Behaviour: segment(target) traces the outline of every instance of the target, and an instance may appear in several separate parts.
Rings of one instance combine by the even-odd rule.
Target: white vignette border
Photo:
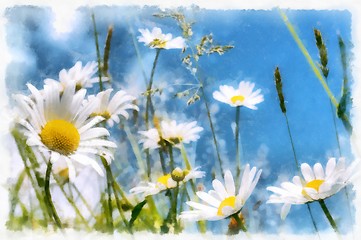
[[[321,10],[348,10],[352,16],[351,28],[352,41],[354,45],[352,52],[353,56],[350,66],[352,72],[353,84],[352,88],[353,108],[351,113],[354,130],[357,136],[361,136],[361,89],[361,3],[357,0],[321,0],[317,1],[311,0],[305,0],[301,1],[293,0],[273,0],[251,1],[244,2],[235,0],[224,0],[220,1],[204,0],[184,0],[177,3],[175,1],[157,0],[146,1],[144,0],[128,1],[124,0],[109,0],[105,1],[95,0],[91,1],[73,0],[52,1],[30,0],[6,0],[0,2],[0,51],[2,54],[0,68],[0,97],[0,107],[1,111],[0,126],[0,141],[3,143],[9,137],[9,118],[5,116],[2,110],[7,108],[9,101],[7,97],[5,81],[6,67],[12,61],[12,56],[6,45],[6,40],[5,25],[7,20],[4,16],[5,9],[16,5],[31,5],[58,8],[62,8],[70,6],[75,9],[81,6],[112,5],[127,6],[141,6],[148,5],[157,6],[162,9],[180,7],[188,7],[195,5],[205,9],[217,9],[221,10],[236,9],[240,9],[269,10],[277,7],[284,9]],[[164,235],[160,236],[143,232],[135,236],[126,235],[118,236],[120,235],[109,236],[94,232],[92,233],[70,231],[66,233],[66,239],[75,239],[81,237],[84,239],[117,239],[120,237],[128,239],[169,239],[170,237],[174,239],[228,239],[228,237],[215,236],[210,234],[203,235],[197,234],[182,234],[174,236]],[[5,224],[8,216],[9,206],[3,203],[0,211],[0,239],[50,239],[64,239],[64,235],[60,234],[27,231],[19,232],[10,232],[6,230]],[[1,163],[0,178],[0,201],[4,203],[9,202],[7,184],[11,160],[9,149],[4,144],[0,144]],[[258,234],[252,235],[254,239],[318,239],[315,236],[285,234],[277,235]],[[361,207],[356,207],[354,231],[354,237],[361,236],[361,228],[355,226],[361,226]],[[354,201],[355,206],[358,206],[357,202],[361,202],[361,177],[354,184],[354,188],[356,192],[356,197]],[[351,141],[353,152],[356,157],[360,159],[361,155],[357,149],[361,147],[361,138],[356,141]],[[322,239],[336,239],[336,236],[332,231],[322,234]]]

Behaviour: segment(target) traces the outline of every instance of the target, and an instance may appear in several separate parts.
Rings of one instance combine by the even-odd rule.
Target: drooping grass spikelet
[[[113,33],[113,26],[110,25],[108,28],[104,50],[103,63],[102,70],[104,75],[108,77],[109,77],[109,71],[108,73],[109,63],[109,59],[110,51],[111,41]]]
[[[285,104],[284,97],[282,89],[282,82],[280,72],[278,67],[277,66],[274,73],[275,83],[279,99],[281,111],[284,113],[286,113],[286,109]]]
[[[344,115],[345,116],[349,119],[349,105],[352,104],[352,100],[348,84],[347,67],[347,58],[346,54],[345,45],[340,35],[338,38],[340,51],[343,70],[343,80],[342,91],[342,95],[337,108],[337,115],[342,121],[346,129],[349,133],[352,133],[352,127],[349,121],[345,121]]]
[[[316,45],[319,51],[320,63],[320,67],[323,74],[325,78],[327,78],[329,73],[329,70],[327,66],[328,62],[328,57],[326,45],[324,43],[321,33],[318,29],[314,29],[314,33],[316,42]]]

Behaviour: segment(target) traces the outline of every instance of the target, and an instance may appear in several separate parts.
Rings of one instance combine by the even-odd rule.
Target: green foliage
[[[131,229],[133,225],[135,220],[136,220],[144,206],[147,202],[147,200],[145,200],[141,202],[136,205],[132,211],[131,218],[129,222],[129,226]]]

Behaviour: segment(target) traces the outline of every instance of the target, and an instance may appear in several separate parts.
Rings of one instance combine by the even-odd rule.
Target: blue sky
[[[284,117],[279,108],[277,93],[274,86],[273,73],[276,66],[280,68],[290,124],[299,161],[311,164],[318,162],[325,164],[328,157],[337,156],[337,146],[329,103],[327,96],[283,22],[277,10],[264,11],[246,10],[214,10],[188,9],[184,11],[188,20],[193,21],[194,42],[198,42],[203,35],[212,33],[215,43],[223,45],[228,44],[234,45],[234,49],[221,56],[215,55],[203,57],[199,62],[201,75],[205,84],[206,96],[212,107],[212,116],[215,122],[217,136],[221,143],[222,156],[227,167],[234,170],[234,162],[235,148],[231,125],[235,118],[235,109],[212,100],[212,92],[224,84],[236,87],[241,80],[253,81],[264,95],[265,101],[258,105],[259,109],[255,111],[245,108],[241,109],[242,162],[267,168],[258,186],[257,192],[248,204],[249,213],[254,219],[254,230],[277,231],[279,206],[264,204],[270,194],[264,188],[269,185],[278,184],[280,180],[287,180],[296,174],[292,151],[288,136]],[[129,89],[141,99],[140,92],[145,89],[142,71],[136,56],[133,43],[132,32],[138,37],[140,28],[160,27],[165,32],[178,36],[182,33],[173,19],[158,19],[151,15],[160,11],[152,7],[102,7],[78,9],[68,27],[69,33],[56,33],[53,25],[54,15],[49,8],[27,7],[15,7],[7,9],[7,41],[11,52],[19,58],[7,67],[6,83],[10,93],[26,91],[25,83],[30,82],[41,87],[45,78],[57,78],[59,71],[64,68],[68,69],[78,62],[96,61],[95,47],[90,13],[95,13],[101,48],[104,44],[107,27],[112,24],[114,28],[110,57],[110,72],[113,78],[113,87]],[[200,101],[190,106],[185,105],[186,100],[172,98],[175,92],[183,90],[174,82],[187,83],[195,83],[193,77],[181,63],[182,54],[177,50],[162,51],[161,53],[155,77],[155,86],[164,86],[164,95],[156,100],[170,118],[175,116],[180,120],[196,120],[205,129],[198,144],[191,146],[189,151],[196,165],[201,165],[205,171],[212,171],[217,165],[208,122],[203,102]],[[342,36],[350,54],[351,48],[351,14],[346,11],[315,11],[287,10],[286,13],[314,60],[318,60],[318,51],[315,44],[313,29],[317,27],[321,31],[328,50],[330,72],[328,79],[331,90],[339,99],[342,82],[342,69],[337,36]],[[313,232],[305,206],[293,207],[285,225],[295,232]],[[349,230],[349,223],[353,221],[348,216],[345,203],[344,192],[326,201],[343,230]],[[140,54],[146,75],[149,76],[155,52],[138,42]],[[337,120],[342,150],[348,161],[352,160],[348,135],[345,131],[341,122]],[[311,207],[315,213],[319,228],[324,229],[330,227],[315,202]],[[257,214],[252,212],[252,205],[261,198],[262,202]],[[205,182],[211,179],[210,174],[204,181],[206,186],[211,187]],[[120,134],[119,130],[113,130]]]

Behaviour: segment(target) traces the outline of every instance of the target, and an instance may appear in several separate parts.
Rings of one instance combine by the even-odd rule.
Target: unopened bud
[[[183,170],[178,167],[174,169],[171,174],[172,179],[177,182],[183,181],[184,177],[185,179],[185,174]]]

